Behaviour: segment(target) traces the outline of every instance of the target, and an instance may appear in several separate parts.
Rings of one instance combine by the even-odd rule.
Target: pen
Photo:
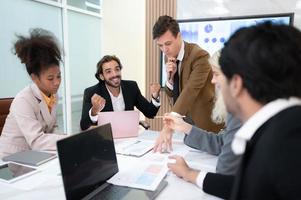
[[[173,116],[181,118],[185,118],[187,116],[183,115],[176,115],[178,116],[173,115]],[[156,116],[153,118],[164,118],[164,116]]]

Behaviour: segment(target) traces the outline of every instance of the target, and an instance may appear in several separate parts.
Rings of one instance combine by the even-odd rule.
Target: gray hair
[[[215,88],[215,101],[211,116],[211,118],[215,123],[220,124],[226,121],[227,112],[223,97],[220,91]],[[208,61],[209,61],[210,65],[216,67],[220,69],[219,60],[221,53],[220,49],[219,51],[217,51],[210,57]]]
[[[209,61],[210,65],[220,68],[219,61],[221,54],[221,50],[216,51],[211,57],[210,57],[208,61]]]

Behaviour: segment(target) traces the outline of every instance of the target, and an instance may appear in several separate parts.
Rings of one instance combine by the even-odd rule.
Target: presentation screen
[[[178,20],[179,25],[183,40],[192,43],[196,43],[202,48],[206,50],[211,55],[218,50],[222,48],[224,44],[234,32],[240,28],[249,26],[264,22],[269,21],[276,24],[282,24],[293,25],[294,13],[282,13],[284,14],[261,15],[229,17],[215,18],[192,19],[186,20]],[[167,77],[165,68],[164,57],[164,53],[161,53],[161,86],[164,87]]]

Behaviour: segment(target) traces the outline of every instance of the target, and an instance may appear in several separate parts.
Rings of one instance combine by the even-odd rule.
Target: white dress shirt
[[[184,41],[182,39],[182,42],[180,50],[178,54],[177,59],[179,62],[178,66],[178,70],[177,72],[179,75],[180,78],[180,72],[181,66],[185,51],[184,49],[185,45]],[[171,90],[173,90],[173,85],[167,80],[165,84],[166,84],[167,87]]]
[[[252,138],[256,131],[258,129],[267,121],[274,116],[280,112],[290,107],[298,105],[301,105],[301,100],[298,98],[292,97],[288,99],[278,99],[269,103],[264,106],[257,112],[246,121],[243,125],[237,132],[234,137],[232,144],[232,148],[233,152],[237,155],[240,155],[244,153],[246,147],[246,143]]]
[[[107,89],[109,93],[112,102],[113,110],[114,111],[124,111],[125,109],[125,104],[121,87],[120,88],[120,92],[118,96],[116,97],[112,94],[108,88]],[[89,116],[92,122],[94,122],[94,123],[98,121],[98,115],[92,116],[91,112],[92,108],[89,111]],[[161,106],[160,101],[158,102],[152,98],[152,104],[157,107]],[[100,109],[102,110],[104,107],[104,106]],[[160,98],[157,99],[160,100]]]
[[[125,104],[122,91],[122,89],[120,86],[120,92],[118,96],[116,97],[112,94],[108,88],[106,86],[108,93],[109,91],[109,93],[111,100],[113,108],[113,111],[124,111],[125,109]],[[94,122],[94,123],[98,121],[98,115],[92,116],[91,112],[92,108],[89,111],[89,115],[92,122]],[[102,107],[101,111],[103,109]]]

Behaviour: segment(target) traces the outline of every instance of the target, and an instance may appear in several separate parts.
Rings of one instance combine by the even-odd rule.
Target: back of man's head
[[[270,23],[266,23],[246,28],[243,28],[234,33],[226,44],[222,51],[221,56],[219,61],[223,72],[229,81],[234,75],[239,75],[243,81],[243,85],[254,100],[264,104],[279,98],[287,98],[292,96],[301,97],[301,32],[292,26],[280,25],[274,25]]]
[[[153,39],[155,39],[161,36],[167,31],[169,30],[175,38],[180,31],[179,26],[176,20],[169,16],[165,15],[164,16],[160,16],[157,21],[153,27]]]

